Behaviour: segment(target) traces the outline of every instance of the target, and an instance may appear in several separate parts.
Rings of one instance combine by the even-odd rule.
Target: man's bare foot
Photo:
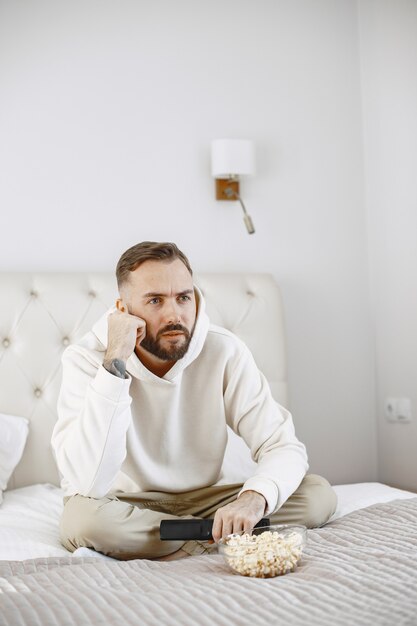
[[[179,550],[173,553],[160,557],[159,557],[152,560],[159,561],[168,561],[181,559],[190,556],[189,554],[181,549],[179,549]]]

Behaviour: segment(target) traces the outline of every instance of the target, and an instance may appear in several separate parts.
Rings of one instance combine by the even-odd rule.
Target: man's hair
[[[134,245],[123,253],[118,262],[116,268],[116,275],[119,291],[122,286],[129,282],[130,273],[137,269],[144,262],[150,260],[157,260],[163,262],[171,262],[177,259],[181,260],[192,276],[192,270],[189,261],[182,251],[173,243],[167,242],[162,243],[145,241]]]

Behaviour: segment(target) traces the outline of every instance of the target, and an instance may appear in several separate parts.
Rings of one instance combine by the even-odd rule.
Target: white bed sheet
[[[63,491],[55,486],[47,484],[38,484],[4,492],[4,499],[0,509],[0,560],[23,560],[41,557],[58,556],[66,556],[70,554],[61,544],[59,538],[59,522],[63,506]]]
[[[0,508],[0,560],[21,560],[53,556],[67,556],[72,555],[60,544],[59,535],[59,522],[63,505],[63,491],[57,487],[49,484],[39,484],[31,486],[4,492],[4,500]],[[415,493],[390,487],[379,483],[358,483],[354,484],[333,486],[338,496],[338,507],[331,521],[358,509],[366,507],[379,502],[384,503],[399,498],[405,498],[416,497]],[[80,549],[72,556],[85,556],[86,549]],[[94,551],[88,551],[91,555],[95,555]]]
[[[403,499],[417,497],[416,493],[396,488],[377,482],[371,482],[367,483],[358,483],[333,486],[338,498],[338,502],[336,510],[329,522],[348,514],[356,510],[362,509],[377,503],[385,503],[397,499]]]

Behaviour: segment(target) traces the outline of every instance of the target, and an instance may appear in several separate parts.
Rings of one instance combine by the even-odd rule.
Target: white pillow
[[[6,489],[8,481],[10,477],[21,458],[25,445],[28,433],[28,426],[29,422],[26,418],[8,415],[0,413],[0,505],[3,499],[2,492]]]

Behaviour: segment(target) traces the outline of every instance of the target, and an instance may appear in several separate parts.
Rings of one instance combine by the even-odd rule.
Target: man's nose
[[[181,320],[181,314],[180,305],[175,301],[167,302],[165,312],[165,319],[166,323],[179,323]]]

